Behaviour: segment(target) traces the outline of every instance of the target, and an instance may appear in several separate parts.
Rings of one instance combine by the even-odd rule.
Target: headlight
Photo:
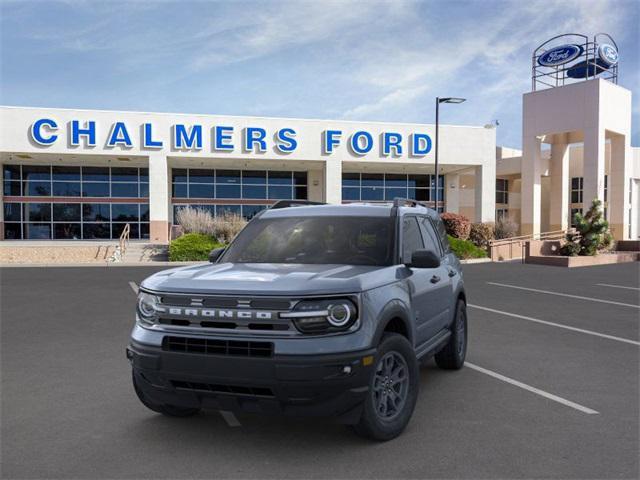
[[[357,309],[355,303],[348,299],[340,298],[338,299],[304,300],[297,304],[292,312],[281,313],[279,317],[292,319],[297,329],[303,333],[329,333],[348,330],[357,322]]]
[[[157,311],[155,307],[159,304],[159,300],[157,296],[141,291],[140,291],[138,295],[137,306],[137,312],[140,319],[143,323],[150,324],[154,323],[156,316]]]

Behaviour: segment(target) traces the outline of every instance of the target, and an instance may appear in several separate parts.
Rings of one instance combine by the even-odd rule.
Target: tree
[[[611,246],[613,238],[609,231],[609,224],[605,219],[603,214],[601,201],[595,198],[586,214],[576,213],[574,216],[574,220],[576,232],[571,232],[566,235],[566,242],[561,249],[561,254],[571,256],[579,255],[584,256],[592,256],[597,255],[599,251],[603,250]]]

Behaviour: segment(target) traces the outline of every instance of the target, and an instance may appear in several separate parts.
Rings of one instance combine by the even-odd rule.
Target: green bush
[[[169,249],[169,261],[207,261],[211,250],[223,246],[223,244],[219,243],[211,236],[198,233],[189,233],[182,236],[171,242]]]
[[[487,222],[483,223],[472,223],[470,233],[469,240],[477,246],[481,248],[487,249],[491,240],[495,239],[494,230],[496,225],[492,222]]]
[[[609,249],[613,242],[613,238],[609,231],[609,225],[604,217],[602,209],[602,203],[599,199],[594,199],[590,208],[586,214],[576,213],[574,217],[575,228],[576,232],[569,232],[566,236],[566,242],[560,250],[561,255],[570,256],[595,256],[601,251]]]
[[[487,252],[483,249],[476,246],[471,242],[466,240],[462,240],[449,235],[448,238],[451,249],[456,256],[460,259],[466,259],[483,258],[487,257]]]

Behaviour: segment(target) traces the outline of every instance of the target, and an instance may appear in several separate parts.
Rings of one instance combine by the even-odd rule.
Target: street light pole
[[[438,157],[439,139],[439,107],[440,103],[452,103],[456,104],[463,103],[467,99],[456,97],[446,97],[444,98],[436,97],[435,129],[435,176],[435,208],[436,212],[438,211],[439,197],[439,161]]]

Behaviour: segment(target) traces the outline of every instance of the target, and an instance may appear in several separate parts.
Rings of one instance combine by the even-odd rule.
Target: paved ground
[[[458,372],[443,372],[431,365],[422,369],[421,394],[410,427],[400,438],[385,444],[368,443],[340,426],[317,420],[299,420],[239,415],[240,426],[234,428],[213,411],[190,419],[172,419],[153,414],[139,404],[132,390],[124,349],[132,323],[135,300],[129,281],[138,283],[155,268],[8,268],[0,270],[2,407],[1,414],[2,474],[3,478],[428,478],[639,478],[639,269],[637,264],[571,269],[514,264],[466,265],[470,310],[469,366]]]

